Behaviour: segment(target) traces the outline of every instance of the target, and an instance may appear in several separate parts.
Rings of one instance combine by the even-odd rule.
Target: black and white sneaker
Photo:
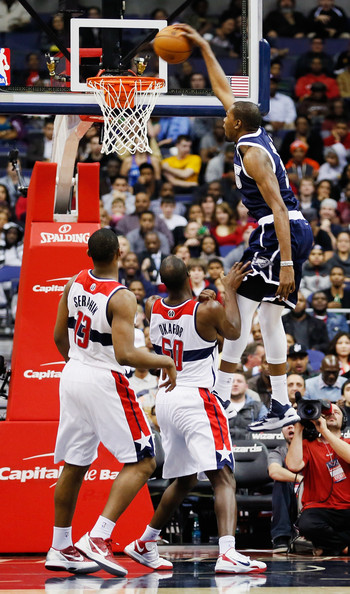
[[[272,399],[270,408],[268,414],[260,420],[254,422],[247,426],[250,431],[267,431],[281,429],[285,426],[294,424],[300,421],[300,418],[295,409],[290,404],[283,405],[274,399]]]
[[[284,554],[289,552],[290,542],[290,540],[288,536],[279,536],[281,537],[276,537],[273,542],[273,553]]]

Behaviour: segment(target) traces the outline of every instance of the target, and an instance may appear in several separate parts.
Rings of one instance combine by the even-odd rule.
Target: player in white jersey
[[[176,372],[173,360],[169,356],[152,354],[134,347],[134,319],[136,312],[136,297],[118,282],[118,268],[119,246],[117,237],[112,230],[104,228],[93,233],[88,242],[88,254],[93,260],[94,270],[83,270],[67,284],[59,304],[54,334],[56,345],[66,361],[60,383],[60,418],[55,450],[55,463],[64,460],[64,466],[55,488],[55,520],[53,541],[44,566],[51,570],[64,570],[74,573],[91,573],[102,568],[114,575],[123,576],[128,572],[117,563],[111,549],[111,535],[117,520],[149,478],[155,468],[153,439],[149,425],[124,374],[124,364],[143,369],[162,368],[164,381],[162,390],[169,391],[175,387]],[[106,504],[94,527],[73,546],[71,525],[80,488],[85,474],[97,455],[97,449],[100,442],[124,465],[113,484]]]
[[[155,351],[173,357],[177,371],[177,385],[171,393],[166,394],[163,388],[159,389],[156,399],[156,415],[160,428],[165,457],[162,477],[175,479],[164,493],[153,517],[140,539],[129,544],[125,549],[126,554],[142,564],[157,570],[165,570],[172,567],[170,562],[159,557],[156,540],[164,526],[187,494],[197,484],[197,473],[204,472],[212,483],[214,491],[220,553],[215,568],[216,573],[241,573],[260,572],[266,570],[266,565],[239,554],[235,549],[236,510],[235,487],[233,472],[234,462],[227,418],[220,402],[210,391],[215,379],[215,357],[217,333],[232,340],[238,338],[241,324],[236,298],[236,290],[247,273],[248,265],[236,264],[227,276],[222,279],[227,297],[225,308],[215,300],[215,294],[211,291],[206,293],[209,299],[199,303],[193,300],[187,269],[183,261],[175,256],[168,256],[162,263],[160,270],[161,279],[168,291],[168,298],[151,297],[146,304],[146,314],[150,319],[150,335]]]

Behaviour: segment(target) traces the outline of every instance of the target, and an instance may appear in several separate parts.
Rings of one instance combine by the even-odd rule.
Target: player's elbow
[[[122,366],[126,366],[128,365],[132,366],[132,358],[131,354],[129,355],[126,353],[122,353],[124,354],[120,354],[116,355],[116,359],[118,363]]]
[[[231,324],[231,326],[224,329],[223,337],[229,340],[236,340],[240,338],[241,332],[241,325],[242,324],[238,323],[234,325]]]
[[[124,366],[128,365],[133,366],[133,349],[129,349],[121,347],[120,347],[116,349],[115,350],[115,356],[117,361],[120,365]]]

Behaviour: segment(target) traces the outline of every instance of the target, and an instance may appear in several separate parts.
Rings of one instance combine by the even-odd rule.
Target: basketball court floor
[[[159,591],[169,594],[184,592],[199,593],[237,594],[249,592],[253,594],[263,593],[284,594],[313,594],[317,592],[324,594],[350,594],[350,559],[346,557],[328,557],[318,558],[302,555],[272,555],[271,550],[252,550],[243,552],[267,563],[267,570],[264,574],[240,575],[214,575],[214,567],[218,547],[189,545],[160,546],[161,554],[173,562],[174,568],[172,572],[153,572],[123,555],[118,555],[118,560],[129,572],[127,578],[116,578],[103,571],[87,576],[73,576],[64,572],[49,572],[44,568],[45,555],[21,556],[3,555],[0,559],[0,594],[16,592],[34,593],[45,592],[65,593],[70,592],[97,592],[107,590],[112,593],[143,594],[154,594]]]

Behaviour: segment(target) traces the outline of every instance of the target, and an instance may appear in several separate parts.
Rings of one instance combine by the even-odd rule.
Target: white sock
[[[224,554],[231,548],[235,548],[235,537],[231,535],[226,535],[224,536],[219,538],[219,555]]]
[[[156,541],[158,536],[159,536],[161,531],[151,527],[152,526],[147,525],[145,530],[142,536],[141,536],[140,540],[145,541]]]
[[[287,388],[287,378],[286,374],[279,376],[270,376],[271,383],[272,389],[272,398],[278,402],[283,405],[290,404]]]
[[[73,545],[72,538],[72,526],[66,527],[58,527],[54,526],[53,531],[53,539],[52,546],[54,549],[61,550]]]
[[[105,540],[111,537],[112,532],[115,526],[115,522],[112,521],[100,515],[95,525],[91,531],[90,536],[94,538],[101,538]]]
[[[214,389],[223,401],[229,401],[231,397],[231,391],[233,380],[233,374],[225,372],[218,370],[217,377],[215,382]]]

